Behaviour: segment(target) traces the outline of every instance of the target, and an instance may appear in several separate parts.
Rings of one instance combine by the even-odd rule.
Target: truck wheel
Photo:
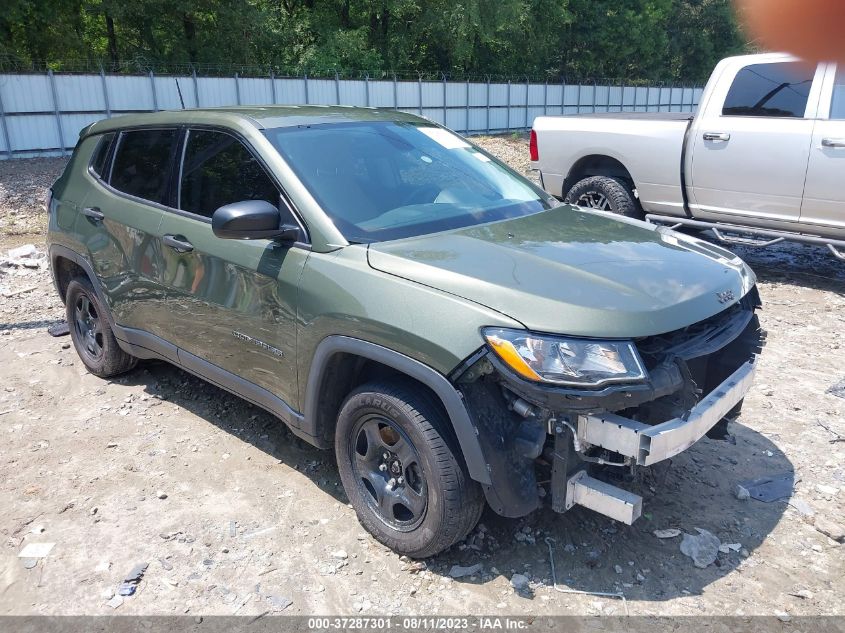
[[[565,197],[565,202],[583,207],[609,211],[620,215],[637,219],[644,219],[644,214],[627,183],[620,179],[606,176],[593,176],[581,180],[572,187]]]
[[[69,282],[66,293],[66,319],[69,326],[71,338],[77,353],[88,371],[100,377],[110,377],[130,370],[136,365],[137,359],[123,351],[119,346],[110,327],[105,311],[90,281],[84,277],[76,277]]]
[[[484,498],[479,484],[471,479],[450,434],[446,416],[419,387],[404,381],[380,381],[363,385],[352,392],[341,407],[336,429],[335,447],[339,471],[345,491],[362,525],[379,541],[396,552],[416,558],[432,556],[448,548],[466,536],[477,523],[484,508]]]

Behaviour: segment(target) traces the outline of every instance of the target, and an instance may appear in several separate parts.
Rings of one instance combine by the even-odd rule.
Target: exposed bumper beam
[[[755,359],[743,365],[696,405],[685,419],[676,418],[655,426],[651,426],[615,414],[605,413],[578,416],[577,430],[579,442],[611,450],[634,459],[637,465],[647,466],[672,457],[685,450],[700,439],[736,405],[743,399],[751,387],[756,367]]]

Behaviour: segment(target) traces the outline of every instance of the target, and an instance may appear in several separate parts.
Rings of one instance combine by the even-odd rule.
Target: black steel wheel
[[[401,531],[409,531],[418,526],[425,516],[428,492],[418,454],[407,434],[388,418],[377,414],[369,414],[361,417],[349,439],[352,445],[349,450],[354,457],[352,468],[364,496],[375,515],[392,528]]]
[[[369,383],[354,390],[342,404],[335,432],[335,449],[342,483],[361,524],[378,540],[398,553],[418,558],[435,555],[463,539],[477,523],[484,507],[483,493],[479,484],[470,479],[446,414],[435,397],[422,386],[406,378]]]
[[[103,324],[95,306],[86,294],[81,293],[77,296],[73,311],[74,317],[73,326],[76,331],[77,339],[81,341],[82,353],[86,355],[91,362],[98,362],[103,354]]]
[[[91,373],[101,377],[108,377],[128,371],[136,365],[137,359],[122,350],[114,337],[106,311],[90,281],[84,277],[75,277],[68,285],[65,296],[66,317],[74,347],[82,362]]]

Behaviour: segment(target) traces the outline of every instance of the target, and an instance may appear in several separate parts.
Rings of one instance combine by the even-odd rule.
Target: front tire
[[[378,381],[359,387],[349,395],[341,408],[336,428],[335,447],[340,476],[347,495],[362,525],[379,541],[396,552],[415,558],[425,558],[439,553],[464,538],[477,523],[484,508],[484,498],[479,484],[470,478],[449,429],[447,417],[423,390],[409,381]]]
[[[583,179],[578,182],[570,189],[565,198],[565,202],[583,207],[607,211],[627,217],[644,220],[644,214],[629,185],[623,180],[607,176],[592,176]]]
[[[92,374],[105,378],[120,374],[130,370],[137,364],[137,359],[123,351],[119,346],[110,327],[105,308],[100,301],[90,281],[84,277],[75,277],[68,285],[65,298],[66,310],[66,319],[69,326],[71,338],[77,353],[85,366]]]

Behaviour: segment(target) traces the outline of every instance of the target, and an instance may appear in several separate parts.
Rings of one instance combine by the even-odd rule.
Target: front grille
[[[670,356],[688,360],[711,354],[726,346],[743,332],[754,315],[753,309],[744,305],[740,302],[709,318],[678,330],[637,340],[636,345],[647,367],[652,368]]]

